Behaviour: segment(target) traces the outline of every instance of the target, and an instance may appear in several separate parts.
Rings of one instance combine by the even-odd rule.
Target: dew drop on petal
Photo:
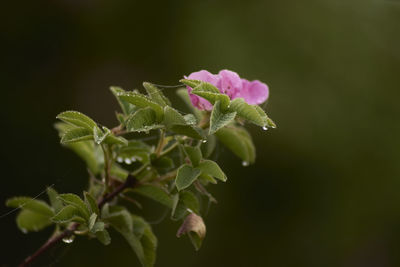
[[[242,164],[242,166],[249,166],[249,162],[245,161],[243,161]]]
[[[129,165],[130,164],[132,163],[131,159],[127,158],[125,158],[124,162]]]
[[[69,244],[73,242],[75,238],[75,237],[73,234],[72,236],[66,237],[62,239],[63,242]]]
[[[117,162],[122,163],[124,161],[122,157],[117,157]]]

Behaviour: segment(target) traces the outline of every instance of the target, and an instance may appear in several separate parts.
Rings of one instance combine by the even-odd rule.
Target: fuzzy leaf
[[[202,81],[198,80],[185,79],[181,79],[180,82],[192,88],[194,88],[202,83]]]
[[[190,191],[188,191],[184,190],[179,193],[179,197],[182,202],[183,200],[184,205],[193,212],[199,214],[200,208],[200,206],[198,198]]]
[[[88,192],[84,192],[84,200],[87,207],[90,213],[95,213],[96,215],[100,215],[100,212],[96,201],[93,196],[89,193]]]
[[[204,136],[200,128],[192,126],[193,125],[177,125],[179,124],[171,126],[170,130],[178,134],[201,140],[204,139]]]
[[[232,122],[235,118],[236,114],[236,112],[232,112],[224,113],[221,111],[221,106],[220,101],[217,101],[214,105],[213,109],[212,109],[210,121],[209,135],[211,135],[218,131],[221,128],[227,125]]]
[[[86,221],[81,215],[81,213],[75,206],[71,205],[67,205],[62,209],[55,215],[51,218],[52,221],[58,223],[64,223],[72,221],[81,223],[85,223]]]
[[[193,166],[195,167],[199,164],[202,159],[202,153],[199,147],[188,146],[184,146],[184,150],[187,155],[189,158]]]
[[[255,105],[255,107],[257,111],[260,115],[264,121],[264,125],[272,128],[276,128],[276,124],[269,118],[265,112],[261,107],[257,105],[256,107]]]
[[[118,96],[122,99],[140,108],[150,107],[151,108],[155,111],[157,120],[161,121],[163,117],[163,110],[162,106],[161,106],[152,100],[145,96],[141,94],[133,92],[127,92],[123,93],[119,93]]]
[[[257,125],[264,127],[267,123],[265,119],[261,113],[260,114],[260,109],[256,108],[259,106],[254,105],[250,105],[245,102],[243,98],[237,98],[233,100],[232,99],[229,109],[232,112],[237,112],[237,115]]]
[[[16,222],[18,227],[21,231],[25,233],[29,231],[38,231],[52,224],[50,217],[47,216],[33,211],[31,210],[25,209],[21,211],[20,211],[16,219]]]
[[[74,128],[68,131],[62,136],[61,141],[62,144],[66,144],[83,141],[89,140],[93,140],[93,130],[89,130],[85,128]]]
[[[99,231],[98,230],[95,234],[98,240],[104,245],[109,245],[111,242],[111,238],[107,230],[103,229],[105,230]]]
[[[48,195],[51,206],[56,213],[60,211],[63,207],[63,205],[62,201],[58,198],[58,194],[56,190],[51,187],[48,187],[46,190]]]
[[[197,167],[199,169],[205,174],[210,175],[220,180],[225,182],[227,179],[226,175],[225,174],[221,169],[217,163],[211,160],[205,160],[201,162]]]
[[[40,200],[33,199],[29,197],[13,197],[15,198],[8,199],[6,202],[6,206],[16,208],[20,208],[25,210],[29,210],[35,213],[37,213],[44,216],[50,217],[54,215],[54,213],[50,206],[45,202]]]
[[[98,145],[102,143],[103,143],[107,136],[111,134],[111,132],[108,128],[104,127],[101,129],[98,127],[96,125],[93,129],[94,140]]]
[[[144,196],[152,199],[170,208],[172,207],[172,199],[168,193],[165,190],[160,187],[153,185],[143,185],[138,187],[133,190],[134,192]]]
[[[157,124],[156,112],[151,108],[150,107],[146,107],[138,110],[133,114],[129,116],[126,122],[126,127],[129,132],[141,132],[146,131],[146,132],[153,129],[157,129],[162,127],[161,125]]]
[[[187,213],[187,208],[183,201],[180,197],[180,193],[177,193],[172,197],[173,201],[172,209],[171,214],[171,219],[174,220],[179,220],[183,218],[188,212]]]
[[[78,127],[84,128],[90,131],[92,131],[93,127],[97,126],[97,125],[92,119],[85,115],[79,112],[75,111],[67,111],[60,113],[56,118],[68,123],[69,123]]]
[[[109,88],[113,94],[116,98],[124,114],[127,115],[131,113],[135,110],[135,106],[126,101],[122,99],[121,99],[119,95],[122,94],[126,93],[126,91],[119,87],[113,86]]]
[[[190,99],[188,92],[186,88],[181,88],[176,91],[177,94],[184,102],[186,104],[197,119],[197,120],[201,120],[202,116],[203,118],[202,112],[198,109],[194,107]]]
[[[88,220],[90,216],[90,213],[88,208],[83,200],[78,196],[74,194],[70,193],[66,194],[60,194],[59,197],[64,203],[71,205],[78,209],[82,217]]]
[[[178,190],[179,191],[188,187],[197,179],[201,172],[199,169],[194,168],[189,165],[185,164],[180,167],[177,172],[176,181],[175,179],[176,186]]]
[[[254,162],[255,158],[255,147],[252,141],[251,137],[245,129],[241,127],[235,127],[225,127],[220,129],[216,134],[221,143],[222,143],[228,148],[237,156],[243,160],[243,165],[247,165]]]
[[[146,91],[148,94],[149,98],[163,107],[167,105],[171,105],[171,103],[169,101],[156,86],[150,83],[146,82],[144,82],[143,85],[146,90]]]

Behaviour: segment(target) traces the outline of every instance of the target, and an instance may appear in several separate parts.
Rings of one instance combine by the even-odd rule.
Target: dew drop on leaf
[[[249,162],[245,161],[243,161],[242,164],[242,166],[249,166]]]
[[[127,158],[125,158],[124,162],[129,165],[130,164],[132,163],[131,159]]]
[[[122,163],[124,161],[122,157],[117,157],[117,162]]]
[[[265,131],[269,129],[265,126],[264,126],[261,128]]]
[[[62,239],[63,242],[69,244],[73,242],[75,238],[75,237],[73,234],[72,236],[66,237]]]

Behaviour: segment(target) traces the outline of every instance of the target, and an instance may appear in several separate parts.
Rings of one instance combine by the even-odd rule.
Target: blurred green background
[[[57,113],[69,109],[80,110],[106,125],[115,126],[114,112],[118,107],[107,87],[118,84],[126,89],[139,88],[143,80],[173,86],[184,75],[204,68],[215,73],[224,68],[236,71],[243,77],[262,80],[270,86],[270,98],[265,110],[278,124],[278,129],[266,131],[250,126],[258,151],[256,165],[242,168],[239,160],[227,151],[221,151],[218,160],[228,175],[228,182],[209,188],[219,201],[206,217],[207,236],[200,251],[195,253],[187,237],[178,239],[174,236],[179,225],[168,220],[152,226],[159,239],[157,266],[400,266],[400,122],[399,88],[400,80],[400,1],[379,0],[229,1],[136,1],[56,0],[52,1],[7,1],[0,11],[1,69],[2,174],[0,202],[13,195],[37,195],[49,184],[61,192],[80,192],[87,186],[85,165],[71,152],[61,147],[53,125]],[[96,241],[81,238],[70,245],[62,245],[45,256],[37,266],[138,266],[138,262],[125,241],[114,234],[112,244],[106,248]],[[17,230],[14,213],[0,218],[1,253],[0,264],[12,267],[46,240],[52,230],[24,235]],[[150,205],[145,215],[151,221],[162,216],[158,207]],[[167,96],[174,96],[174,89],[166,89]],[[0,204],[1,215],[10,210]]]

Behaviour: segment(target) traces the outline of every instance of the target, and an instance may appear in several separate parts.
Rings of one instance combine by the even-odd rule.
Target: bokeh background
[[[167,220],[152,226],[159,239],[157,266],[400,266],[400,108],[399,104],[400,64],[400,0],[340,0],[190,1],[56,0],[51,1],[7,1],[0,10],[1,69],[1,157],[0,202],[13,195],[38,195],[49,184],[61,192],[80,192],[87,186],[85,165],[71,152],[61,147],[53,125],[57,113],[69,109],[80,110],[106,125],[115,126],[114,111],[119,108],[108,89],[109,85],[119,85],[127,89],[139,88],[143,80],[160,84],[175,85],[182,76],[201,69],[217,72],[225,68],[236,71],[243,77],[262,80],[270,86],[270,97],[266,111],[278,123],[278,129],[266,131],[250,126],[258,151],[256,165],[242,167],[239,160],[226,150],[221,152],[218,160],[229,177],[228,182],[209,188],[219,201],[205,218],[208,232],[201,251],[195,252],[187,238],[176,239],[175,234],[179,224]],[[37,266],[139,266],[125,241],[114,234],[112,243],[109,247],[81,238],[70,245],[61,245],[43,258]],[[12,267],[46,240],[51,230],[23,235],[14,224],[15,214],[0,217],[0,264]],[[161,216],[157,207],[144,214],[151,221]],[[166,95],[174,97],[174,89],[166,89]],[[10,210],[0,204],[1,215]]]

